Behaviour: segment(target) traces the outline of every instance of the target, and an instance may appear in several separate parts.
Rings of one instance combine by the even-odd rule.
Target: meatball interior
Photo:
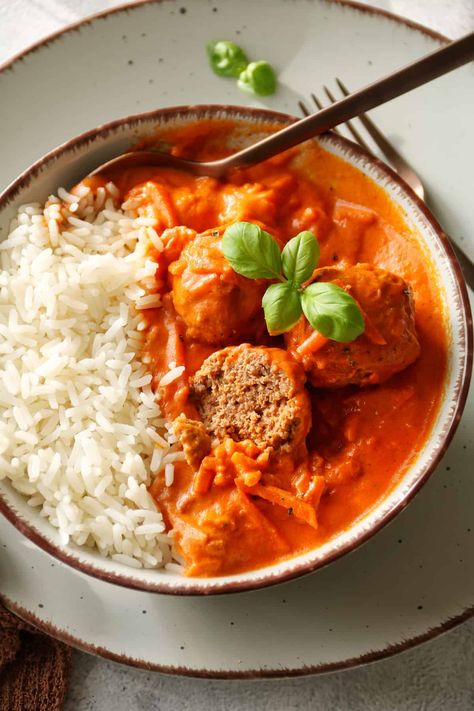
[[[220,440],[230,437],[236,441],[250,440],[260,447],[284,448],[289,449],[295,448],[303,442],[311,426],[311,414],[309,397],[304,387],[305,379],[303,368],[284,350],[277,348],[255,347],[245,344],[235,347],[228,347],[209,356],[190,382],[190,394],[209,433]]]

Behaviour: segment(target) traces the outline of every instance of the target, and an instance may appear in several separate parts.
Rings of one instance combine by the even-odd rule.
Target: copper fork
[[[388,163],[422,201],[426,202],[426,191],[420,178],[408,162],[384,135],[367,114],[362,113],[356,117],[365,129]],[[450,243],[457,257],[467,284],[474,290],[474,264],[465,251],[449,238]],[[347,120],[344,125],[357,143],[370,153],[374,153],[352,120]],[[351,93],[340,79],[336,78],[335,80],[342,94],[347,96]],[[316,94],[311,93],[311,98],[319,111],[325,107]],[[304,116],[308,116],[311,112],[303,101],[298,101],[299,107]],[[328,87],[324,86],[324,91],[328,99],[332,104],[337,101],[333,94]],[[335,127],[335,133],[341,133]]]

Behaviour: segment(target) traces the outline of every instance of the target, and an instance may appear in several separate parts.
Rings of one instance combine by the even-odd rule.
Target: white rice
[[[135,309],[139,310],[151,308],[158,308],[161,304],[161,299],[160,295],[152,294],[150,295],[146,295],[138,299],[135,303]]]
[[[171,368],[168,372],[163,375],[159,382],[159,387],[162,387],[168,385],[180,377],[183,373],[185,369],[185,365],[176,366]]]
[[[84,187],[71,193],[59,188],[58,197],[52,196],[44,209],[38,204],[22,205],[0,250],[0,478],[7,478],[50,523],[59,529],[61,542],[96,547],[101,553],[129,566],[150,568],[171,565],[173,570],[183,569],[171,550],[172,540],[147,488],[158,471],[169,487],[174,479],[174,461],[184,457],[169,426],[162,417],[150,385],[151,375],[137,356],[141,348],[145,324],[139,310],[160,307],[160,297],[145,291],[157,265],[145,258],[144,245],[150,239],[157,250],[163,246],[149,221],[113,205],[119,193],[112,183],[94,193]],[[173,363],[161,384],[169,383],[182,374],[184,368]]]

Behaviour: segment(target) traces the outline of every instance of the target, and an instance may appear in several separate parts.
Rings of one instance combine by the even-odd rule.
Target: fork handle
[[[435,51],[395,72],[355,92],[335,103],[277,132],[257,143],[225,159],[214,163],[226,168],[241,167],[254,164],[269,158],[306,140],[327,131],[335,126],[420,86],[469,62],[474,59],[474,31],[440,49]]]

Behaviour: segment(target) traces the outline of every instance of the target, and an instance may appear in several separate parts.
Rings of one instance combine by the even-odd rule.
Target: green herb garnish
[[[300,294],[287,280],[282,283],[275,283],[270,285],[263,296],[262,303],[263,308],[268,331],[272,335],[276,335],[287,331],[295,326],[302,314],[302,307]]]
[[[262,96],[267,96],[275,93],[277,82],[274,70],[268,62],[264,61],[258,61],[256,62],[251,62],[240,74],[238,81],[238,86],[243,90]]]
[[[248,60],[243,50],[232,41],[221,40],[207,43],[207,52],[209,63],[212,69],[217,75],[225,77],[239,77],[248,65]]]
[[[250,92],[259,96],[268,96],[275,93],[276,89],[276,77],[272,67],[268,62],[251,62],[240,75],[237,84],[238,88]]]
[[[303,286],[311,277],[319,261],[319,245],[314,234],[309,231],[303,231],[289,241],[281,253],[277,242],[271,235],[255,224],[247,222],[238,222],[226,229],[222,241],[223,253],[235,272],[247,278],[279,280],[267,288],[262,300],[263,309],[268,330],[271,335],[277,335],[292,329],[303,313],[313,328],[327,338],[340,342],[351,342],[364,332],[365,326],[360,308],[350,294],[331,282],[317,282]]]
[[[209,42],[206,47],[210,67],[218,76],[238,78],[238,86],[245,91],[262,96],[270,95],[276,92],[277,81],[274,70],[269,63],[265,61],[249,62],[245,52],[234,42],[225,40]]]
[[[364,319],[359,307],[351,295],[335,284],[330,282],[319,282],[311,284],[301,292],[301,305],[304,314],[314,329],[319,332],[327,338],[340,342],[349,342],[355,340],[365,329]]]
[[[281,253],[278,245],[274,238],[255,224],[247,222],[238,222],[227,228],[223,236],[222,242],[224,255],[234,270],[243,276],[253,279],[276,279],[280,278],[282,267]]]
[[[309,231],[303,231],[289,241],[285,246],[282,253],[282,265],[284,275],[293,286],[298,287],[310,278],[319,261],[320,252],[318,242],[313,233]]]

